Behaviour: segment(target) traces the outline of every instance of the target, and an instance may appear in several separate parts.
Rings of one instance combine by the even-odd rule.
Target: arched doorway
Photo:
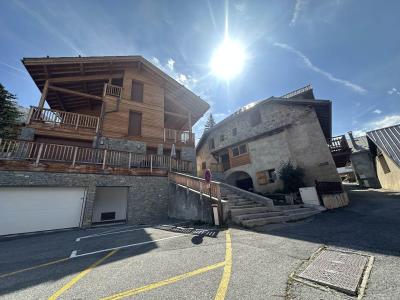
[[[250,175],[247,173],[243,171],[237,171],[232,173],[226,178],[226,182],[229,184],[248,191],[253,192],[254,190],[253,181]]]

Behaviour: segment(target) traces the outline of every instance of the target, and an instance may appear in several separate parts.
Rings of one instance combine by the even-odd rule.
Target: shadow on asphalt
[[[109,253],[109,251],[98,253],[91,255],[73,258],[59,263],[9,276],[1,278],[1,275],[65,258],[70,256],[73,250],[78,250],[78,255],[92,251],[97,251],[101,249],[107,249],[135,243],[144,243],[140,245],[120,250],[101,264],[106,265],[121,260],[152,251],[158,248],[157,243],[150,243],[155,240],[180,234],[177,232],[157,231],[154,239],[146,232],[145,228],[123,226],[119,227],[100,228],[89,230],[72,230],[49,234],[43,234],[28,236],[24,236],[18,239],[4,240],[0,242],[0,296],[2,296],[19,291],[48,282],[50,283],[64,278],[55,289],[61,288],[63,284],[65,284],[74,276],[81,272],[95,262]],[[99,238],[93,238],[83,239],[77,242],[76,239],[83,236],[87,236],[93,234],[102,234]],[[128,229],[128,231],[120,234],[108,234],[119,230],[123,231]]]
[[[350,204],[346,207],[324,212],[315,216],[312,221],[294,223],[276,228],[263,227],[261,232],[272,235],[301,240],[338,247],[349,248],[358,251],[365,251],[382,254],[400,256],[400,193],[388,191],[370,190],[364,190],[360,189],[356,186],[345,186],[350,198]]]

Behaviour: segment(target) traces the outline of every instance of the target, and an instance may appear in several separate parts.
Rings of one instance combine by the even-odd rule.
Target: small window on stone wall
[[[268,169],[270,170],[266,170],[260,171],[256,173],[257,181],[259,185],[265,185],[269,183],[273,183],[276,182],[277,178],[276,172],[275,169]]]
[[[236,127],[232,129],[232,135],[235,136],[237,135],[237,128]]]
[[[220,137],[220,142],[222,142],[226,139],[225,138],[223,134],[221,134]]]
[[[243,145],[236,146],[231,148],[232,152],[232,156],[234,157],[237,156],[244,154],[248,153],[247,152],[247,145],[245,144],[241,144]]]
[[[205,170],[206,168],[206,162],[202,162],[202,170]]]
[[[216,148],[215,147],[214,139],[212,137],[209,141],[209,150]]]

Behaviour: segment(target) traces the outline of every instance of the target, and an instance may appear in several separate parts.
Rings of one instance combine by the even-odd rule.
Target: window
[[[220,142],[222,142],[226,139],[225,138],[223,134],[221,134],[220,137]]]
[[[209,141],[209,150],[216,148],[215,147],[214,140],[212,137]]]
[[[277,179],[277,175],[275,169],[269,169],[268,171],[267,169],[267,174],[269,183],[272,183],[276,181]]]
[[[206,168],[206,162],[202,162],[201,168],[203,169],[201,170],[205,170]]]
[[[390,171],[390,169],[385,158],[383,154],[379,154],[381,155],[378,155],[378,159],[384,173],[385,174],[389,173]]]
[[[131,111],[129,113],[129,120],[128,135],[131,136],[141,136],[142,118],[142,113]]]
[[[237,128],[236,127],[232,129],[232,135],[235,136],[237,135]]]
[[[133,101],[138,102],[143,102],[143,83],[135,81],[132,81],[131,98]]]
[[[277,181],[277,177],[275,169],[270,169],[268,170],[267,170],[256,172],[257,181],[259,185],[265,185],[271,183],[273,183]]]
[[[234,157],[237,156],[244,154],[248,153],[247,152],[247,145],[245,144],[241,144],[243,145],[236,146],[231,148],[232,152],[232,156]]]
[[[249,119],[250,125],[254,127],[255,126],[261,123],[261,115],[259,111],[260,110],[253,110],[249,115]]]

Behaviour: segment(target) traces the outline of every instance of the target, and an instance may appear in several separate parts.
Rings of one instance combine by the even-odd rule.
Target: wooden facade
[[[194,147],[194,135],[192,131],[192,126],[209,108],[208,104],[183,86],[140,56],[115,56],[113,57],[36,58],[24,58],[23,62],[27,70],[42,93],[37,107],[32,107],[27,122],[27,126],[35,129],[35,139],[64,139],[63,144],[73,140],[91,142],[100,137],[146,142],[147,147],[154,148],[161,144],[166,149],[171,149],[173,143],[178,151],[183,147]],[[49,108],[44,107],[47,101]]]

